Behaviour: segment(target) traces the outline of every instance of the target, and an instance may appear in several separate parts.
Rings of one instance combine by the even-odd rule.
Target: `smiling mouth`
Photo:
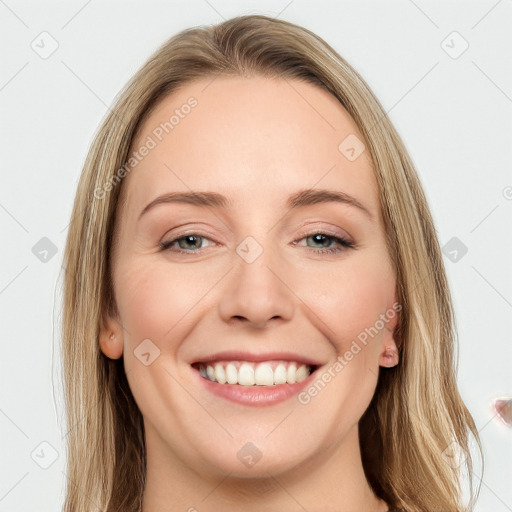
[[[317,366],[292,361],[276,360],[274,361],[257,362],[247,361],[230,361],[200,362],[192,364],[192,367],[199,371],[202,377],[207,380],[221,384],[228,385],[251,386],[265,386],[269,387],[285,384],[294,384],[299,383],[308,378],[317,368]]]

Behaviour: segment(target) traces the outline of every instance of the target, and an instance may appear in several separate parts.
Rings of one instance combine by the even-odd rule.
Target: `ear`
[[[398,324],[398,313],[402,308],[396,300],[392,307],[387,309],[385,316],[386,318],[382,337],[381,352],[379,358],[379,366],[390,368],[399,364],[399,355],[394,336],[395,331]]]
[[[121,324],[117,319],[110,315],[105,315],[101,323],[99,337],[100,348],[104,355],[111,359],[118,359],[122,356],[124,343],[123,334],[123,329]]]

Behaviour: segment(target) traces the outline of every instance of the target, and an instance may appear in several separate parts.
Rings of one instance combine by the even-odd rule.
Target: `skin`
[[[196,357],[224,350],[242,350],[255,352],[290,351],[322,361],[324,373],[363,331],[396,303],[396,280],[386,246],[375,177],[367,150],[351,162],[337,148],[349,133],[363,139],[353,120],[335,98],[316,86],[296,80],[218,77],[193,82],[164,98],[143,125],[132,147],[136,151],[159,124],[165,121],[193,95],[199,102],[123,180],[122,198],[127,202],[118,208],[116,227],[118,242],[113,253],[113,282],[118,315],[105,318],[100,337],[101,351],[112,360],[122,356],[130,386],[144,419],[147,453],[147,481],[143,502],[143,512],[196,510],[200,512],[260,511],[387,511],[388,505],[374,495],[363,474],[357,424],[374,394],[380,366],[393,367],[399,361],[392,333],[398,319],[396,314],[306,406],[293,398],[267,407],[250,407],[234,403],[206,392],[190,364]],[[351,205],[333,202],[305,206],[292,211],[284,206],[287,197],[300,189],[323,188],[351,194],[371,212],[372,219]],[[145,206],[164,192],[215,191],[228,197],[234,204],[228,209],[173,203],[159,204],[138,218]],[[249,264],[235,252],[238,245],[251,235],[264,250],[256,260]],[[160,350],[160,355],[146,367],[133,352],[147,338]],[[263,455],[253,467],[244,466],[236,455],[248,441],[253,443]],[[323,244],[311,235],[325,232],[353,240],[357,248],[344,248],[331,239]],[[183,230],[204,237],[187,244],[187,239],[162,252],[158,243],[183,236]],[[342,249],[334,255],[313,252],[327,246]]]

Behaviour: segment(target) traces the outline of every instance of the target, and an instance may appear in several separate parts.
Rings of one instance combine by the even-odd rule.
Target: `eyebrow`
[[[346,204],[356,208],[365,214],[369,219],[373,220],[373,216],[367,208],[359,201],[354,197],[343,192],[325,189],[303,189],[289,196],[286,202],[287,209],[295,209],[315,204],[334,202]],[[141,212],[138,220],[147,212],[158,204],[179,203],[183,203],[203,207],[211,207],[223,209],[229,209],[232,205],[232,201],[225,196],[214,192],[192,192],[173,192],[162,195],[151,201]]]

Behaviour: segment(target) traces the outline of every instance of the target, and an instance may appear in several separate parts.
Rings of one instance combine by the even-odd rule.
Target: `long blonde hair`
[[[113,361],[100,352],[99,331],[105,314],[115,312],[110,266],[116,207],[122,185],[119,171],[126,163],[132,143],[142,122],[163,97],[194,79],[219,75],[275,77],[308,81],[331,93],[351,115],[365,139],[377,181],[387,243],[397,277],[397,298],[402,307],[395,335],[400,354],[400,364],[392,369],[381,369],[375,395],[359,423],[361,452],[366,476],[374,492],[392,506],[410,512],[471,510],[475,499],[470,477],[470,508],[463,506],[461,473],[448,454],[455,447],[466,463],[469,476],[473,475],[470,443],[472,434],[482,452],[476,426],[457,389],[454,351],[456,339],[455,321],[438,239],[418,176],[402,142],[378,100],[357,72],[320,37],[292,23],[259,15],[239,16],[214,26],[190,28],[174,36],[155,52],[124,88],[96,134],[83,169],[77,191],[64,256],[64,286],[62,328],[63,371],[68,430],[66,512],[89,512],[94,507],[107,511],[140,511],[145,481],[146,460],[142,416],[131,393],[121,359]]]

